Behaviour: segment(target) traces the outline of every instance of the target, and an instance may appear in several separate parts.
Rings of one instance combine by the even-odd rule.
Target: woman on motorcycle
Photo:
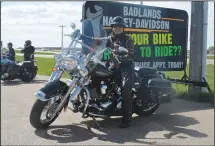
[[[112,71],[114,71],[115,81],[116,79],[117,84],[121,86],[122,92],[121,91],[122,99],[122,104],[123,116],[121,124],[118,126],[121,128],[126,128],[130,126],[131,122],[132,114],[131,110],[132,102],[132,95],[133,75],[133,70],[134,66],[133,65],[134,47],[132,39],[127,35],[125,34],[124,30],[125,24],[123,18],[119,16],[118,16],[113,19],[113,23],[111,24],[112,32],[109,37],[110,38],[107,43],[106,46],[115,50],[115,54],[117,54],[120,56],[120,52],[118,52],[118,47],[121,46],[127,49],[129,54],[125,57],[120,57],[122,59],[120,64],[114,63],[110,67],[110,62],[108,61],[106,62],[106,66],[111,68]],[[91,95],[95,94],[95,97],[97,93],[96,89],[98,89],[100,83],[100,79],[97,78],[99,77],[92,77],[92,91]],[[84,36],[80,39],[84,40],[88,40],[93,39]],[[89,32],[91,30],[84,30],[88,33],[90,33],[86,35],[89,36],[91,35],[88,35],[93,33]],[[125,83],[124,84],[121,82],[125,81]]]
[[[128,56],[122,58],[121,62],[119,65],[115,63],[113,64],[112,69],[114,68],[115,70],[115,77],[117,82],[118,80],[118,84],[121,85],[122,89],[122,104],[123,116],[121,124],[118,126],[121,128],[126,128],[130,126],[132,117],[132,95],[133,75],[133,65],[134,47],[133,42],[131,38],[124,32],[125,23],[123,18],[119,16],[116,17],[115,16],[111,25],[112,31],[110,35],[111,40],[107,42],[107,47],[111,47],[112,49],[116,50],[115,52],[120,55],[118,51],[118,47],[121,46],[127,49],[128,51]],[[121,82],[125,81],[125,83],[124,84]]]

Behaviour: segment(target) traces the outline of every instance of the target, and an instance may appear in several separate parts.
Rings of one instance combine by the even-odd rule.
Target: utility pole
[[[62,28],[62,35],[61,38],[62,36],[61,41],[61,46],[63,49],[63,27],[67,27],[63,25],[60,25],[62,26],[58,26]]]
[[[200,1],[192,1],[191,4],[191,22],[190,41],[190,55],[189,72],[189,76],[191,80],[198,81],[202,81],[202,77],[206,77],[206,70],[207,50],[207,27],[208,7],[208,2]],[[189,87],[189,93],[197,93],[197,94],[203,91],[204,89],[200,87],[191,87],[193,86]]]
[[[143,5],[143,1],[141,0],[140,3],[140,5]]]

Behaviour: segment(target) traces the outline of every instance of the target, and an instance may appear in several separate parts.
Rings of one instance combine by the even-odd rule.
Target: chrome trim
[[[60,103],[55,111],[54,110],[53,117],[61,110],[61,109],[64,105],[68,98],[70,94],[75,87],[78,80],[77,78],[74,78],[72,81],[71,85],[68,90],[67,92],[63,97]]]
[[[83,89],[86,91],[87,99],[86,103],[84,108],[82,117],[84,117],[84,116],[86,112],[86,110],[89,105],[89,100],[91,99],[89,90],[85,87]]]
[[[102,107],[101,109],[97,104],[93,104],[89,106],[92,107],[93,107],[100,111],[103,111]]]
[[[60,79],[63,74],[64,71],[60,69],[55,70],[57,71],[52,72],[51,76],[50,77],[48,82]]]
[[[81,92],[82,88],[79,86],[77,86],[73,92],[70,97],[70,101],[72,102],[72,101],[76,100],[77,95]]]
[[[90,116],[103,118],[107,118],[107,116],[105,115],[101,115],[97,114],[89,113]]]
[[[105,109],[110,105],[113,103],[111,101],[107,101],[106,103],[101,104],[101,107],[105,108]]]
[[[51,100],[46,98],[45,99],[46,95],[44,92],[40,91],[39,91],[34,94],[37,98],[38,99],[42,101],[48,101]]]

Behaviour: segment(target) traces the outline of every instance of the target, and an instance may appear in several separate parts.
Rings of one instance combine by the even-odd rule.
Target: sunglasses
[[[113,25],[114,29],[115,28],[119,27],[117,28],[123,28],[123,26],[121,25]]]

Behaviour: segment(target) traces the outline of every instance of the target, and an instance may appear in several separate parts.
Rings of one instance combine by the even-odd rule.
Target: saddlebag
[[[20,67],[14,63],[15,64],[10,64],[8,68],[10,76],[16,76],[20,71]]]
[[[173,87],[172,88],[172,83],[168,80],[160,78],[154,78],[149,80],[148,81],[148,88],[150,88],[153,93],[158,93],[159,99],[161,103],[165,103],[170,102],[172,101],[172,97],[175,95],[175,91]]]

